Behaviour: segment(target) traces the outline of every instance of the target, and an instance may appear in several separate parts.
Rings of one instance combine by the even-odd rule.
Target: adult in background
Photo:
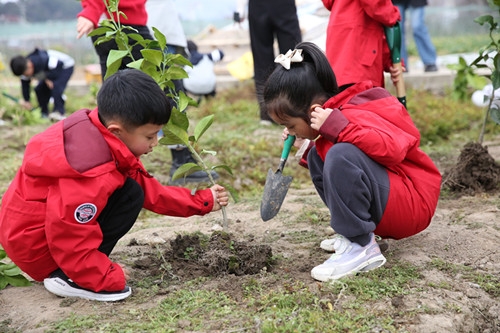
[[[151,32],[153,27],[159,30],[166,37],[166,48],[165,52],[172,54],[179,54],[188,59],[189,57],[187,48],[188,44],[186,35],[173,0],[148,0],[146,3],[146,9],[148,17],[147,24]],[[171,177],[179,167],[188,162],[197,163],[195,159],[187,147],[183,145],[171,145],[170,148],[172,156],[172,164],[169,173]],[[198,171],[184,177],[169,181],[169,185],[184,185],[187,183],[192,183],[209,182],[210,180],[207,173],[203,171]],[[183,80],[173,80],[177,92],[186,90],[183,84]],[[219,175],[215,171],[211,170],[211,175],[213,179],[218,179]],[[159,135],[164,135],[161,131]]]
[[[137,31],[126,29],[126,33],[139,33],[143,38],[153,40],[153,38],[147,25],[148,17],[145,4],[147,0],[121,0],[118,6],[118,10],[124,13],[125,17],[120,15],[120,24],[130,26]],[[105,2],[101,0],[81,0],[82,10],[77,16],[77,38],[87,35],[92,31],[99,26],[100,19],[104,14],[109,20],[110,16],[105,6]],[[118,49],[115,41],[111,40],[107,42],[96,45],[95,42],[100,36],[92,36],[92,41],[96,52],[99,57],[102,78],[104,79],[107,69],[106,62],[110,51]],[[138,44],[133,47],[132,54],[135,60],[142,58],[141,51],[142,47]],[[125,69],[127,64],[133,61],[130,57],[125,57],[122,61],[120,69]],[[114,19],[117,20],[116,13]]]
[[[393,2],[399,9],[402,17],[401,24],[402,46],[401,55],[406,65],[406,69],[408,72],[408,62],[407,45],[405,31],[405,13],[408,9],[410,13],[410,23],[418,53],[424,65],[424,72],[434,72],[438,70],[436,63],[437,56],[435,47],[432,42],[425,23],[425,7],[428,3],[427,0],[393,0]]]
[[[392,67],[390,52],[385,36],[384,26],[392,26],[401,19],[398,8],[392,4],[390,0],[322,0],[324,7],[330,11],[326,42],[326,55],[331,66],[334,71],[338,84],[341,89],[345,86],[366,80],[370,80],[376,86],[385,87],[384,71],[390,72],[393,78],[397,76]]]
[[[302,38],[296,8],[295,0],[238,0],[234,20],[237,22],[243,22],[247,12],[249,26],[251,49],[253,57],[254,75],[256,94],[259,103],[261,124],[271,124],[272,120],[268,115],[262,96],[264,83],[269,75],[275,67],[274,40],[277,39],[280,53],[284,54],[289,50],[294,49],[296,44],[301,42]]]

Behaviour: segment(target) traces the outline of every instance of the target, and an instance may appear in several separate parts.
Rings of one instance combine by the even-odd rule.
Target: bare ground
[[[472,332],[491,333],[500,332],[500,252],[499,248],[500,230],[500,214],[498,192],[489,194],[483,193],[455,198],[442,198],[429,228],[418,235],[398,241],[389,240],[390,247],[386,254],[388,261],[384,269],[390,268],[393,261],[405,261],[417,266],[423,278],[412,282],[413,293],[392,299],[382,298],[375,304],[391,316],[397,324],[400,332],[428,333],[433,332]],[[135,293],[125,301],[116,303],[102,303],[83,300],[59,298],[45,290],[41,283],[35,283],[29,287],[18,288],[8,287],[0,292],[0,332],[44,332],[53,323],[72,314],[78,315],[123,313],[128,311],[154,306],[167,296],[176,283],[162,284],[157,293],[145,299],[137,284],[161,264],[153,259],[160,253],[171,259],[174,255],[177,237],[195,232],[212,236],[221,222],[218,212],[204,217],[194,217],[186,219],[159,217],[139,220],[131,231],[119,243],[112,256],[115,260],[126,263],[132,269],[132,278],[129,282]],[[245,245],[269,248],[273,254],[284,258],[270,265],[273,275],[266,273],[267,267],[251,277],[270,289],[283,287],[283,281],[278,277],[286,275],[303,282],[314,291],[321,286],[308,275],[312,268],[326,259],[328,255],[319,248],[319,242],[330,234],[327,219],[328,213],[325,208],[318,208],[318,215],[326,216],[324,223],[320,226],[298,221],[296,216],[312,207],[322,207],[319,197],[311,186],[305,185],[301,188],[291,188],[278,216],[267,222],[260,220],[259,201],[243,201],[229,206],[227,212],[229,219],[229,231],[232,239]],[[176,269],[175,261],[171,261],[174,276],[161,277],[170,280],[184,281],[197,276],[211,276],[203,286],[211,290],[230,291],[231,297],[238,301],[243,297],[243,285],[249,280],[249,275],[222,271],[207,271],[194,266],[184,265],[182,269]],[[472,271],[490,275],[496,278],[491,289],[482,287],[459,270],[442,269],[436,262],[453,267],[454,265],[470,267]],[[489,153],[497,159],[500,157],[500,143],[494,142],[489,144]],[[180,327],[179,332],[187,332]],[[344,300],[336,299],[339,304]]]

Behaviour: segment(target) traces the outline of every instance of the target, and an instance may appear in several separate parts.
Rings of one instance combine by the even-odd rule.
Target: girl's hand
[[[296,137],[296,139],[293,146],[297,148],[300,148],[302,145],[305,139]],[[285,141],[290,134],[287,128],[286,127],[283,131],[282,136],[282,140]]]
[[[88,35],[93,29],[94,31],[94,25],[92,21],[80,15],[77,19],[77,24],[76,28],[77,32],[77,39],[79,39],[84,35]]]
[[[213,196],[214,202],[212,211],[216,211],[221,209],[223,205],[224,206],[227,206],[229,201],[229,197],[228,193],[225,188],[217,184],[215,185],[214,185],[210,188],[213,194]]]
[[[316,107],[311,113],[311,128],[317,131],[319,131],[321,127],[329,116],[333,110],[331,109],[324,109],[320,107]]]

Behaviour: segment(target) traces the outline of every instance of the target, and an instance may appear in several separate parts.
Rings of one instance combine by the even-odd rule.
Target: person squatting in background
[[[376,86],[369,80],[359,82],[339,92],[335,75],[324,53],[313,43],[304,42],[297,45],[295,50],[276,57],[279,64],[266,82],[263,98],[270,116],[275,122],[286,127],[282,136],[296,135],[295,147],[299,147],[307,139],[311,140],[301,160],[301,165],[308,167],[312,181],[319,195],[329,209],[331,217],[330,225],[336,233],[334,237],[321,242],[320,247],[327,251],[335,252],[328,260],[312,269],[311,274],[314,279],[321,281],[335,280],[347,275],[363,272],[382,266],[386,261],[375,239],[375,235],[387,238],[400,239],[417,234],[428,227],[436,209],[440,192],[441,174],[430,158],[420,148],[420,134],[404,106],[385,89]]]
[[[65,99],[64,92],[73,73],[75,62],[72,57],[64,53],[54,50],[45,50],[36,48],[33,52],[26,56],[19,55],[12,58],[10,64],[11,69],[14,75],[20,76],[23,99],[21,103],[23,107],[29,110],[33,108],[30,101],[31,89],[31,80],[34,78],[38,80],[38,83],[34,90],[37,98],[38,103],[41,109],[42,117],[57,121],[65,118]],[[49,102],[52,97],[53,101],[53,112],[49,114]]]
[[[274,41],[277,40],[280,53],[286,53],[289,49],[293,49],[297,43],[301,42],[302,38],[298,18],[295,0],[237,0],[237,9],[234,16],[235,22],[243,22],[247,12],[249,26],[251,50],[253,58],[254,78],[257,99],[259,103],[261,124],[266,125],[271,124],[272,120],[267,113],[265,104],[262,98],[263,87],[266,80],[269,75],[275,67],[274,60],[275,56],[274,49]]]
[[[390,27],[401,19],[398,8],[392,4],[390,0],[322,0],[325,8],[330,11],[326,40],[326,56],[335,74],[338,85],[342,89],[346,86],[366,80],[370,80],[376,86],[385,87],[384,71],[390,72],[394,83],[394,78],[398,77],[398,69],[393,67],[390,52],[385,35],[384,26]]]
[[[188,78],[183,79],[183,84],[187,92],[199,97],[198,98],[198,103],[200,103],[202,97],[208,98],[216,96],[216,76],[214,66],[215,63],[219,62],[223,59],[224,55],[223,51],[219,49],[215,49],[209,53],[202,53],[198,52],[198,47],[194,41],[188,39],[188,45],[189,59],[193,67],[185,66],[185,69],[189,76]]]

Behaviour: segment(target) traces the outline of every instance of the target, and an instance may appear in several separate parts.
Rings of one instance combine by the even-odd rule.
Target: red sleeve
[[[101,17],[105,12],[106,8],[103,0],[81,0],[82,8],[83,8],[81,12],[77,14],[77,17],[82,16],[90,20],[94,23],[94,27],[98,26]]]
[[[338,109],[334,109],[323,125],[320,129],[320,134],[332,142],[348,142],[353,144],[363,151],[371,158],[377,162],[387,167],[401,163],[406,156],[410,148],[414,146],[418,143],[418,139],[394,124],[386,120],[374,113],[367,110],[357,110],[343,111],[349,115],[347,116]]]
[[[327,10],[331,11],[332,5],[333,7],[334,0],[322,0],[324,6]]]
[[[145,197],[144,208],[159,214],[171,216],[186,217],[197,215],[204,215],[212,211],[214,201],[212,191],[209,189],[199,190],[192,194],[190,189],[176,186],[164,186],[156,179],[145,173],[139,172],[134,179],[140,184],[144,191]]]

